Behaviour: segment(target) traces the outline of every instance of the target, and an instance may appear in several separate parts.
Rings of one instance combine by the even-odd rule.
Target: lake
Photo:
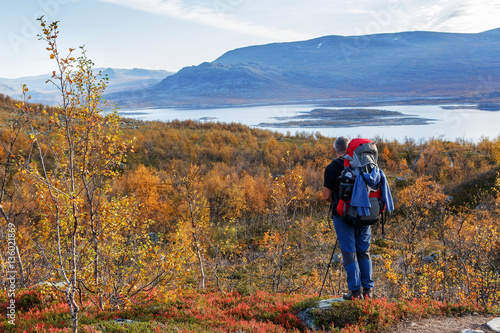
[[[450,105],[397,105],[362,107],[356,107],[356,109],[374,109],[392,111],[397,111],[410,116],[432,119],[429,124],[421,125],[375,126],[341,127],[268,127],[258,126],[262,123],[276,123],[288,118],[299,115],[317,108],[325,108],[325,106],[311,104],[307,105],[280,105],[236,107],[201,109],[162,108],[152,109],[120,110],[119,114],[125,117],[146,120],[170,121],[175,119],[182,120],[190,120],[213,121],[230,123],[235,122],[258,128],[267,129],[285,134],[289,131],[292,135],[298,132],[319,133],[328,137],[336,137],[342,135],[352,138],[357,136],[372,138],[378,136],[384,139],[402,141],[406,138],[420,139],[439,138],[450,140],[462,139],[469,141],[477,142],[484,137],[491,139],[499,138],[500,130],[500,112],[482,111],[475,109],[471,106],[459,105],[460,109],[449,109]],[[348,107],[327,107],[333,109],[353,109]]]

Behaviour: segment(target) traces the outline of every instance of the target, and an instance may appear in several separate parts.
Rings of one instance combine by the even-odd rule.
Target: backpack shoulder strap
[[[341,157],[335,159],[332,161],[343,168],[344,168],[344,159],[341,155]]]

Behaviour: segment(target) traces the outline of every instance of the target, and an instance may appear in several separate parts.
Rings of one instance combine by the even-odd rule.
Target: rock
[[[426,256],[421,260],[425,263],[431,263],[435,261],[439,256],[438,254],[433,253],[428,256]]]
[[[341,302],[345,301],[342,297],[338,297],[338,298],[329,299],[320,301],[316,307],[321,309],[323,308],[327,308],[331,307],[331,304],[335,302]]]
[[[498,317],[488,322],[487,323],[486,325],[492,330],[496,332],[500,332],[500,317]]]
[[[46,281],[36,284],[43,287],[44,286],[49,286],[57,288],[61,288],[61,289],[65,288],[67,284],[64,282],[57,282],[53,283],[51,282]]]
[[[314,320],[311,315],[311,310],[314,308],[308,308],[308,309],[300,311],[298,314],[299,319],[305,324],[308,329],[314,331],[319,330],[319,328],[314,324]]]
[[[149,232],[148,235],[151,241],[151,242],[155,243],[159,242],[159,234],[156,232]]]
[[[331,307],[331,304],[335,302],[341,302],[346,301],[341,297],[337,297],[339,298],[328,299],[319,301],[317,305],[317,306],[300,311],[298,315],[299,319],[306,325],[308,329],[314,331],[319,330],[319,328],[314,324],[314,320],[312,316],[311,315],[311,311],[315,309],[325,309]]]
[[[337,253],[335,253],[332,259],[332,262],[339,263],[342,261],[342,255]]]
[[[114,319],[114,322],[120,324],[130,324],[137,323],[139,322],[127,319],[123,319],[119,318],[118,319]]]
[[[462,332],[460,333],[485,333],[485,332],[481,330],[468,329],[464,329],[460,331]]]

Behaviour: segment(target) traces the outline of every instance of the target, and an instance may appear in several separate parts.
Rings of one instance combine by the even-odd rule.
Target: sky
[[[43,41],[39,41],[37,36],[41,31],[37,18],[43,15],[47,22],[59,21],[60,36],[58,41],[60,50],[85,46],[88,56],[97,67],[161,69],[174,72],[186,66],[196,66],[203,62],[211,62],[226,52],[236,48],[253,45],[304,40],[329,35],[359,35],[408,31],[428,31],[476,33],[500,27],[500,0],[159,0],[2,0],[0,6],[0,78],[15,78],[51,73],[56,64],[50,60]]]

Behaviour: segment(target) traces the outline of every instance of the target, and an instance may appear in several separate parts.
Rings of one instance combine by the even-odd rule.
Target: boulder
[[[311,311],[315,309],[323,309],[331,307],[331,304],[335,302],[342,302],[346,301],[341,297],[336,298],[328,299],[327,299],[319,301],[317,305],[313,307],[300,311],[298,315],[299,319],[306,325],[309,330],[315,331],[320,329],[314,324],[314,320],[312,316],[311,315]]]
[[[500,317],[498,317],[488,322],[487,323],[488,328],[496,332],[500,332]]]

